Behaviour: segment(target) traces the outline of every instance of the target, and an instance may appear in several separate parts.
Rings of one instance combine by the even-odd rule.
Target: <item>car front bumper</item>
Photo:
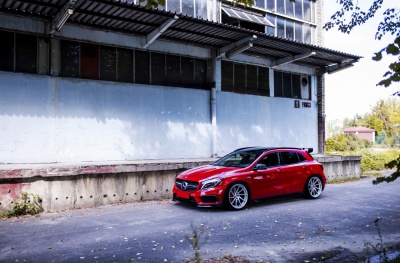
[[[208,189],[202,190],[187,191],[179,189],[175,185],[173,189],[173,196],[172,201],[179,201],[189,203],[196,205],[200,207],[208,207],[221,206],[223,205],[223,201],[224,189],[220,187],[216,187]]]

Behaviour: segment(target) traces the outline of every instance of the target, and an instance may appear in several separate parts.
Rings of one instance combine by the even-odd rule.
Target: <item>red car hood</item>
[[[204,179],[210,179],[214,177],[223,177],[228,175],[227,173],[231,174],[230,173],[238,170],[242,170],[242,168],[232,167],[226,167],[210,165],[206,165],[194,168],[193,168],[183,172],[179,175],[177,177],[178,179],[182,179],[196,182],[200,181]]]

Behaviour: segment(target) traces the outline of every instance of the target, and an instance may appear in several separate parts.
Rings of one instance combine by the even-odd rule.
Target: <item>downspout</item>
[[[217,120],[216,115],[217,111],[216,106],[217,108],[216,91],[215,83],[211,89],[211,115],[212,135],[212,157],[216,157],[217,155]]]
[[[216,51],[215,49],[211,51],[211,58],[212,56],[211,63],[212,63],[211,70],[211,74],[212,86],[210,92],[210,99],[211,119],[211,123],[212,151],[212,157],[217,157],[217,139],[218,141],[217,132],[217,86],[221,82],[217,80],[221,79],[218,73],[220,69],[221,68],[217,65],[221,64],[217,61],[216,56]]]
[[[324,74],[322,70],[318,69],[317,72],[317,95],[318,117],[318,153],[323,154],[325,154],[325,79]]]

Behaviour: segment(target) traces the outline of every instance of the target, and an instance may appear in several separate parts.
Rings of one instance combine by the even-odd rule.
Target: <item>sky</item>
[[[368,112],[380,100],[390,98],[391,94],[400,89],[400,83],[393,84],[387,88],[376,85],[383,77],[388,68],[388,65],[396,59],[394,56],[385,56],[380,62],[372,61],[373,54],[379,51],[393,41],[395,37],[389,34],[381,40],[375,40],[375,34],[379,23],[383,18],[382,12],[388,8],[387,6],[381,9],[374,18],[362,26],[354,28],[350,34],[344,34],[338,31],[336,27],[325,32],[325,47],[338,51],[354,55],[362,56],[363,58],[352,67],[332,74],[325,74],[325,97],[326,121],[340,121],[346,118],[352,118],[357,114],[362,115]],[[324,1],[325,5],[325,22],[327,22],[334,12],[340,8],[336,1],[332,0]],[[369,7],[373,0],[358,1],[361,2]],[[394,2],[388,1],[383,1],[390,4]]]

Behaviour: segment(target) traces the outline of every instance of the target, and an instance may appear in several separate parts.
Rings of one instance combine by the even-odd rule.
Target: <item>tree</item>
[[[367,127],[375,130],[377,133],[378,135],[384,128],[384,126],[382,120],[378,118],[376,114],[373,114],[369,116],[368,125]]]
[[[394,41],[375,53],[372,59],[379,62],[382,58],[385,51],[387,55],[391,55],[397,58],[388,67],[388,71],[383,75],[383,79],[377,84],[386,87],[390,86],[394,82],[400,82],[400,10],[395,7],[386,9],[383,13],[383,19],[379,24],[375,35],[375,39],[381,40],[385,34],[390,34],[394,37]],[[358,5],[358,1],[350,0],[339,0],[341,7],[341,9],[337,11],[331,16],[331,20],[324,25],[325,30],[333,29],[336,25],[339,31],[349,34],[355,27],[360,26],[367,22],[370,19],[374,17],[381,8],[384,0],[374,0],[368,10],[364,11]],[[400,91],[397,91],[394,95],[400,96]]]

